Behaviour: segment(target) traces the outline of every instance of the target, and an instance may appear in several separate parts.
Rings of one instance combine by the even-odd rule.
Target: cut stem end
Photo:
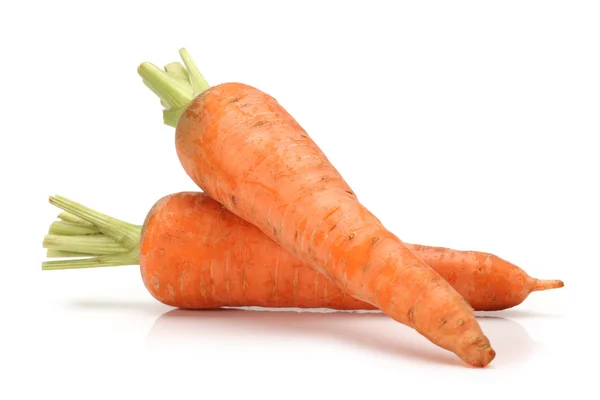
[[[179,53],[183,63],[175,62],[170,63],[165,66],[164,70],[149,62],[142,62],[138,67],[137,71],[143,82],[151,91],[157,95],[163,108],[163,123],[169,126],[176,127],[179,118],[185,109],[192,101],[192,100],[210,87],[205,79],[198,69],[194,61],[185,48],[181,48]]]

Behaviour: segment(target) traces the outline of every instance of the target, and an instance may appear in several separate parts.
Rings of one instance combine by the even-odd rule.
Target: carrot
[[[271,96],[251,86],[240,83],[227,83],[209,87],[184,48],[180,53],[185,64],[187,73],[163,71],[150,63],[142,63],[137,70],[148,87],[158,94],[176,126],[176,151],[185,172],[202,190],[234,214],[254,225],[284,249],[329,278],[348,295],[373,305],[395,320],[416,330],[433,343],[452,352],[471,366],[484,367],[494,359],[495,352],[476,319],[471,307],[455,289],[410,249],[358,200],[352,189],[318,146],[288,111]],[[414,193],[414,188],[405,188],[408,194]]]
[[[324,308],[343,310],[376,310],[374,306],[349,296],[326,277],[308,266],[283,249],[252,225],[231,213],[202,192],[180,192],[163,197],[149,210],[143,226],[133,225],[107,216],[60,196],[50,198],[51,203],[65,210],[59,217],[64,220],[76,220],[78,225],[108,234],[91,235],[77,227],[59,234],[50,233],[44,242],[49,257],[78,258],[70,260],[46,261],[41,265],[44,270],[114,266],[119,265],[140,265],[143,282],[152,296],[163,304],[186,309],[203,309],[250,306],[273,307]],[[455,287],[476,310],[499,310],[515,306],[523,301],[531,291],[562,286],[561,281],[545,281],[532,278],[517,266],[488,253],[452,250],[448,248],[406,244]]]

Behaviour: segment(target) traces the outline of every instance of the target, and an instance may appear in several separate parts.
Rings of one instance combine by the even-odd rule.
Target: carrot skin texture
[[[271,96],[252,87],[237,83],[227,83],[210,88],[195,98],[180,117],[176,129],[176,150],[186,172],[201,189],[233,213],[256,226],[284,249],[329,278],[348,295],[371,304],[399,322],[415,329],[435,344],[453,352],[470,365],[481,367],[487,365],[495,357],[495,353],[476,320],[472,308],[441,276],[427,265],[358,201],[352,190],[318,147],[292,116]]]
[[[210,309],[222,307],[241,307],[250,306],[273,307],[326,308],[342,310],[378,310],[372,305],[347,295],[327,278],[283,249],[254,226],[231,213],[202,192],[180,192],[163,197],[150,210],[142,228],[140,252],[140,266],[144,284],[154,298],[168,305],[188,309]],[[472,251],[461,251],[440,247],[406,244],[411,249],[455,287],[476,310],[493,310],[509,308],[520,303],[539,282],[514,265],[491,254]],[[475,279],[474,274],[489,274]]]
[[[252,225],[236,216],[203,193],[184,193],[167,196],[157,202],[150,211],[143,225],[140,246],[140,265],[143,282],[153,297],[165,304],[186,309],[209,309],[228,306],[237,307],[252,306],[271,307],[327,308],[345,310],[377,310],[374,306],[346,295],[327,278],[314,270],[283,249]]]
[[[516,265],[493,254],[475,251],[457,251],[449,248],[411,244],[410,246],[427,264],[431,266],[464,297],[475,311],[498,311],[514,307],[520,304],[534,291],[561,288],[565,284],[560,280],[542,280],[531,277],[522,269]]]

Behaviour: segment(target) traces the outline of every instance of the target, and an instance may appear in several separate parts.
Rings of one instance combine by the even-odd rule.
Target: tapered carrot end
[[[472,351],[463,358],[467,363],[474,367],[481,368],[485,367],[492,362],[496,355],[495,349],[494,351],[491,347],[489,345],[482,347],[478,346],[471,349]]]
[[[540,291],[552,289],[562,288],[564,285],[563,281],[559,280],[544,280],[536,279],[534,284],[532,288],[532,291]]]
[[[480,367],[484,367],[488,365],[495,358],[496,354],[495,350],[494,350],[490,347],[483,352],[482,363],[478,366]]]
[[[488,339],[481,331],[478,327],[470,330],[470,332],[464,332],[461,336],[459,347],[460,350],[456,353],[462,360],[474,367],[480,368],[485,367],[492,362],[496,355],[495,351],[492,347]]]

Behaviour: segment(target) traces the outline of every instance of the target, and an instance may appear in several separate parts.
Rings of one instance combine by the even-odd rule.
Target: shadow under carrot
[[[432,344],[428,346],[423,344],[422,338],[409,329],[395,323],[383,313],[376,311],[359,312],[316,310],[293,310],[249,308],[225,308],[213,310],[194,310],[174,309],[163,314],[157,319],[147,335],[146,344],[151,349],[162,349],[198,343],[204,343],[217,337],[238,342],[247,334],[249,338],[257,334],[263,337],[275,337],[288,336],[292,346],[299,337],[333,341],[347,346],[375,352],[387,356],[413,360],[428,364],[464,367],[461,362]],[[497,366],[524,361],[539,345],[528,334],[524,327],[514,320],[496,316],[482,315],[477,318],[502,350],[502,355],[498,359]]]

